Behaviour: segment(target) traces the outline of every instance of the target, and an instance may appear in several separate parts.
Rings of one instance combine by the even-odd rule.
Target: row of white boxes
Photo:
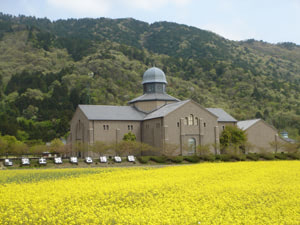
[[[28,158],[22,158],[21,161],[21,165],[25,166],[26,165],[30,165],[30,159]],[[4,165],[7,166],[12,166],[13,164],[13,163],[11,159],[5,159],[4,161]],[[63,162],[61,157],[55,157],[54,159],[54,163],[57,164],[62,164]],[[47,163],[47,162],[46,158],[39,158],[38,163],[41,165],[46,165]],[[76,157],[70,157],[69,161],[73,164],[78,164],[78,158]],[[100,156],[100,158],[99,159],[101,163],[107,163],[108,161],[106,156]],[[119,156],[114,156],[113,158],[116,163],[120,163],[122,162],[122,158]],[[93,163],[93,159],[91,157],[87,157],[86,156],[85,161],[87,164],[91,164]],[[128,162],[135,162],[135,157],[132,155],[128,156],[127,157]]]

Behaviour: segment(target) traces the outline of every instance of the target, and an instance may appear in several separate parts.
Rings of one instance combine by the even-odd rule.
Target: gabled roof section
[[[153,112],[148,114],[149,115],[145,116],[144,120],[147,120],[157,118],[163,117],[182,106],[192,100],[187,100],[183,101],[180,101],[178,102],[165,105]]]
[[[256,123],[262,119],[251,119],[253,120],[238,121],[237,124],[238,128],[240,128],[242,130],[246,130],[252,126]]]
[[[145,113],[139,111],[134,108],[135,107],[129,106],[119,106],[99,105],[80,105],[78,106],[88,119],[89,120],[114,120],[119,121],[117,120],[132,121],[141,121],[145,118]]]
[[[221,108],[206,108],[208,111],[212,113],[218,117],[218,122],[237,122],[237,120],[231,116],[231,115],[226,112]]]
[[[131,100],[131,101],[128,102],[131,103],[145,101],[172,101],[176,102],[180,101],[180,100],[167,94],[159,93],[148,93]]]

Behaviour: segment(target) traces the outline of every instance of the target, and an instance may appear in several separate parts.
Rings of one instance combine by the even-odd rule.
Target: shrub
[[[260,158],[267,160],[274,160],[275,158],[274,154],[270,153],[263,153],[259,154]]]
[[[246,155],[246,158],[253,161],[258,161],[259,159],[259,155],[255,153],[250,153]]]
[[[229,155],[231,159],[232,160],[241,161],[245,161],[246,159],[246,155],[242,154],[231,154]]]
[[[300,159],[300,154],[298,153],[288,153],[286,154],[288,158],[293,159]]]
[[[149,162],[150,158],[149,156],[139,156],[141,157],[137,157],[138,161],[143,164],[145,164]]]
[[[219,157],[220,160],[226,162],[232,161],[231,160],[231,156],[227,154],[220,154]]]
[[[181,163],[183,160],[183,156],[176,156],[174,157],[169,157],[170,160],[174,163]]]
[[[212,162],[216,160],[217,158],[215,155],[211,154],[206,154],[208,155],[203,155],[199,156],[199,158],[205,161],[209,161]]]
[[[194,155],[195,156],[185,156],[184,159],[189,162],[194,163],[196,163],[200,161],[200,158]]]
[[[151,156],[150,159],[155,162],[158,163],[166,163],[167,159],[167,157],[165,156]]]
[[[287,155],[283,153],[276,153],[275,156],[276,159],[285,160],[287,159]]]

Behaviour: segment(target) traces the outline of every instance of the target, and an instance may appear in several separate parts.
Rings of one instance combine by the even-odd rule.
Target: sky
[[[72,18],[97,18],[101,17],[114,18],[132,18],[150,23],[161,21],[166,21],[179,23],[197,27],[202,29],[211,31],[231,40],[241,40],[252,39],[261,40],[272,43],[285,42],[293,42],[300,45],[300,0],[0,0],[0,12],[13,15],[22,15],[40,17],[46,17],[53,20]]]

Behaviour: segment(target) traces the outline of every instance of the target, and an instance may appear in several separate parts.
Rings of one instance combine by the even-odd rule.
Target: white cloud
[[[94,16],[96,15],[101,16],[108,13],[111,7],[110,2],[109,0],[83,0],[85,1],[79,0],[47,0],[47,2],[50,6],[75,13]]]

